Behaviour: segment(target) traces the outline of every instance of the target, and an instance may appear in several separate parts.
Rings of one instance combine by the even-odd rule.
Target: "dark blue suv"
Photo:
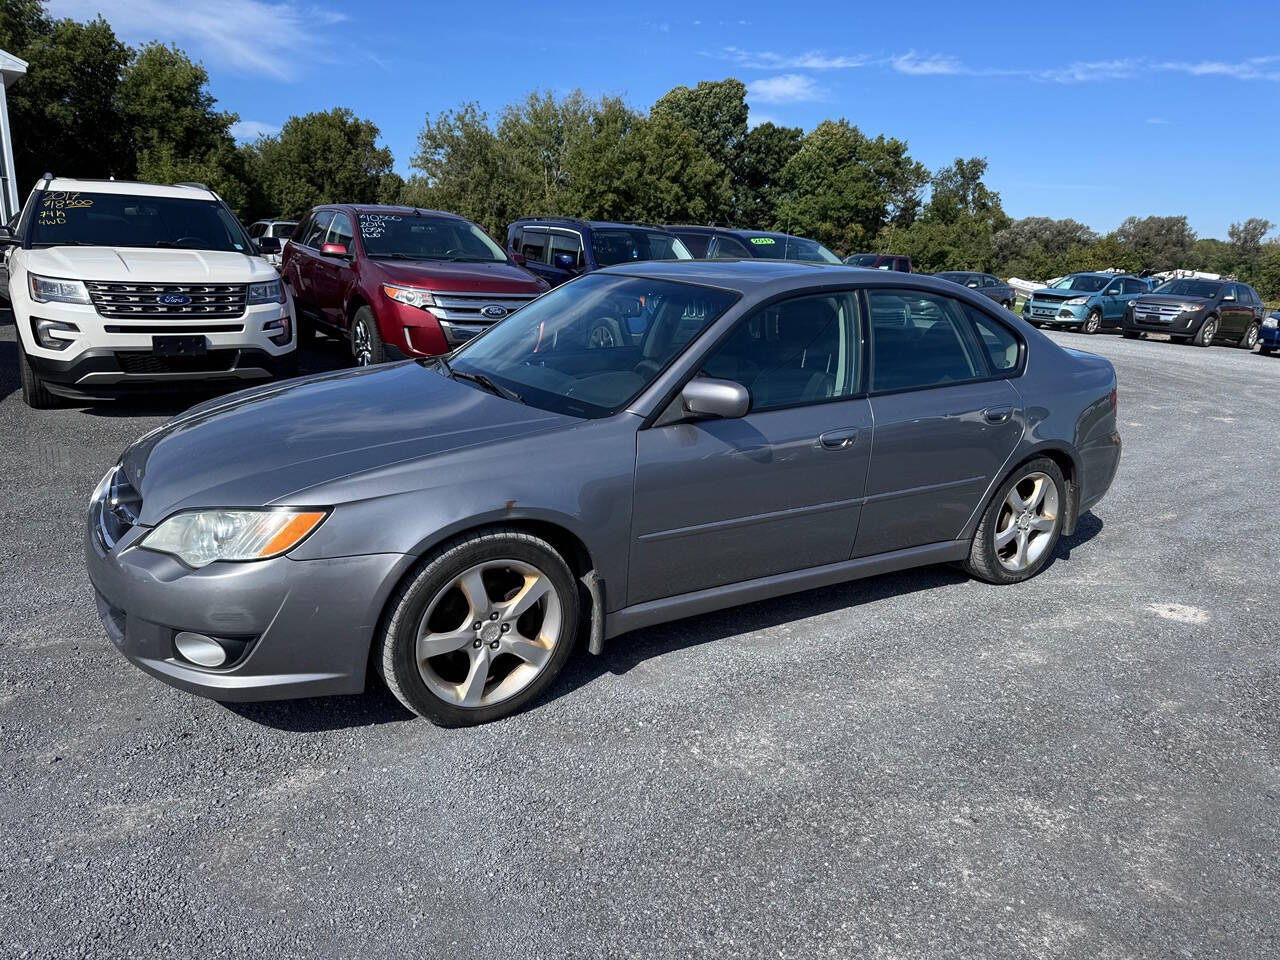
[[[584,273],[606,266],[633,261],[694,259],[689,251],[675,234],[664,228],[630,223],[587,221],[564,218],[525,218],[508,225],[506,243],[508,251],[516,262],[552,285],[557,285]]]

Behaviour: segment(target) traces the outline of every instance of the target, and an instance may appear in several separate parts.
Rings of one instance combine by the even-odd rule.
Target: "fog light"
[[[228,652],[220,643],[212,638],[196,633],[183,631],[177,634],[174,639],[175,648],[181,657],[197,665],[205,667],[219,667],[227,662]]]
[[[31,317],[31,323],[34,337],[39,345],[46,349],[60,351],[65,349],[80,332],[78,326],[72,323],[37,317]]]
[[[292,338],[292,326],[290,316],[286,313],[276,320],[270,321],[264,325],[264,332],[267,332],[272,343],[278,346],[283,346],[289,343]],[[279,330],[279,334],[269,335],[272,330]]]

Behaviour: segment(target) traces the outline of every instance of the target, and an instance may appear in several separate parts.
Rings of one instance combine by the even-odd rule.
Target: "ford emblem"
[[[168,294],[164,294],[158,297],[158,302],[163,305],[174,306],[181,306],[190,304],[192,301],[191,297],[183,294],[177,294],[172,293]]]
[[[508,308],[494,304],[485,306],[480,311],[483,316],[492,320],[498,320],[506,316],[509,312]]]

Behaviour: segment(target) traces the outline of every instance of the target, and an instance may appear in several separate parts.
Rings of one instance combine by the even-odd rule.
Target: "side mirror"
[[[1117,296],[1121,292],[1119,288],[1109,288],[1104,291],[1104,296]]]
[[[527,262],[526,257],[521,253],[513,251],[510,255],[513,262],[519,266],[525,266]]]
[[[553,258],[553,262],[556,267],[568,271],[573,271],[577,269],[577,258],[573,254],[565,253],[556,253]]]
[[[350,256],[348,249],[345,245],[334,243],[324,243],[321,248],[321,254],[328,256],[333,256],[345,258]]]
[[[970,281],[965,284],[969,288],[977,288],[981,285],[976,281]]]
[[[275,254],[280,252],[282,248],[279,238],[267,236],[262,236],[255,242],[260,253],[265,254]]]
[[[750,407],[750,394],[746,387],[734,381],[705,377],[695,377],[684,386],[681,396],[682,406],[687,413],[695,417],[706,418],[734,419],[746,416]]]

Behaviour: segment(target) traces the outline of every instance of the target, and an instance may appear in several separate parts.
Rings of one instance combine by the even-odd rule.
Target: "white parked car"
[[[259,220],[250,225],[248,229],[249,235],[261,248],[266,259],[278,268],[281,264],[281,251],[284,245],[288,241],[297,225],[297,221],[285,220]],[[267,242],[263,243],[264,238]]]
[[[32,407],[51,407],[60,396],[81,399],[118,394],[133,388],[188,387],[196,384],[245,383],[292,375],[296,370],[296,324],[292,301],[280,278],[232,212],[215,192],[196,184],[163,185],[44,176],[28,198],[15,229],[0,227],[0,241],[9,245],[9,292],[17,331],[19,372],[24,400]]]

